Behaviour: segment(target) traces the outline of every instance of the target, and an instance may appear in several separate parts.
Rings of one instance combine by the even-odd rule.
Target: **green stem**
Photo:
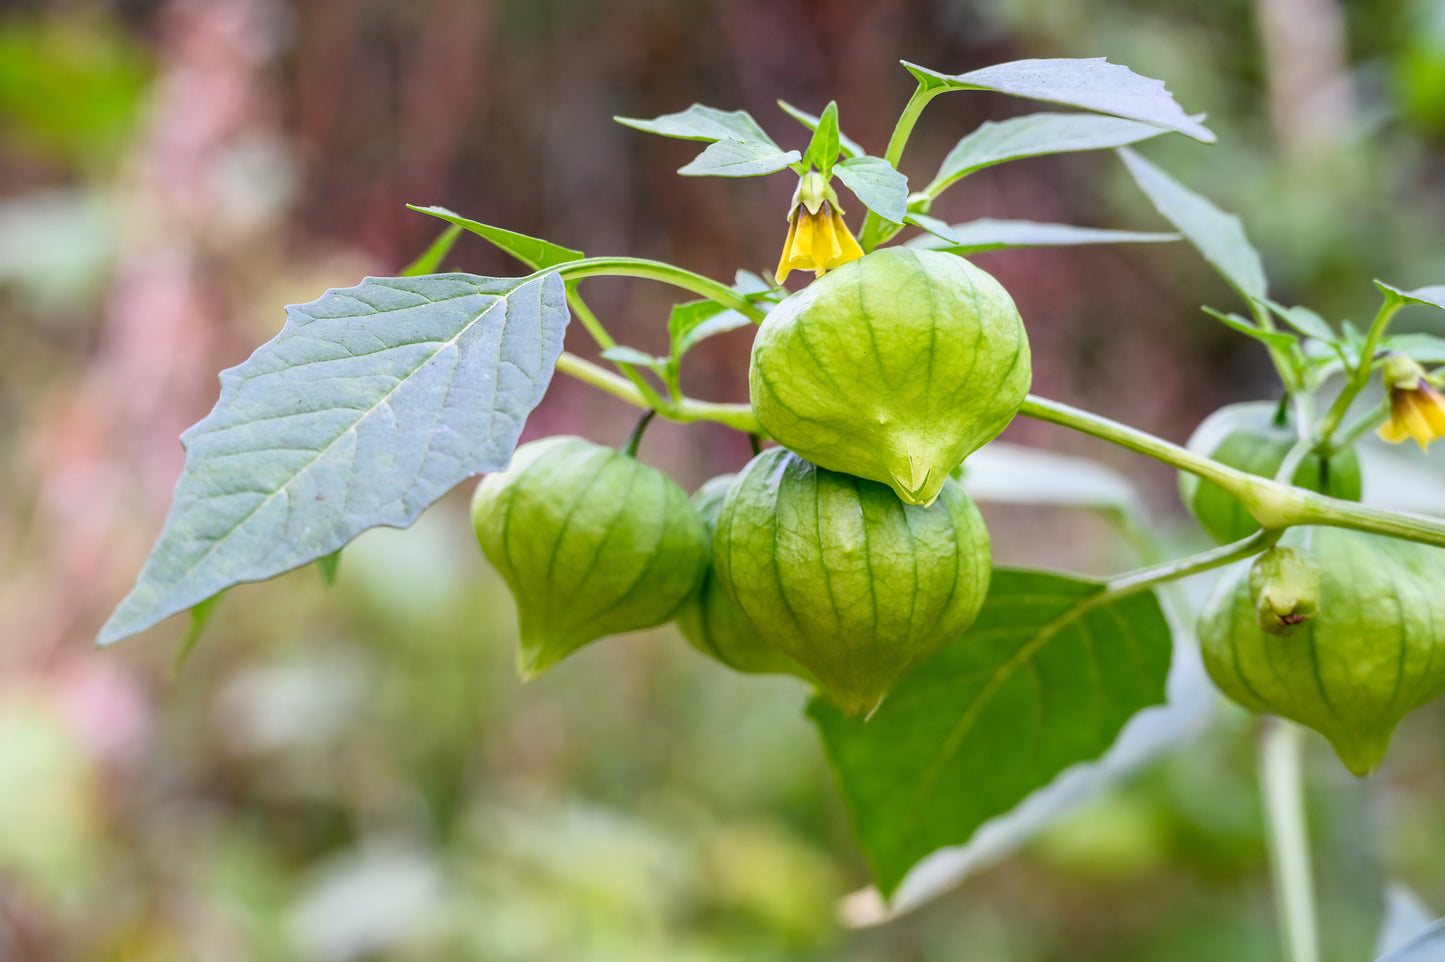
[[[1391,320],[1404,304],[1390,297],[1381,307],[1374,319],[1361,350],[1358,363],[1338,396],[1323,417],[1315,435],[1317,444],[1321,446],[1329,444],[1334,433],[1356,397],[1367,384],[1380,343]]]
[[[1218,568],[1266,551],[1278,541],[1283,532],[1262,530],[1244,539],[1184,558],[1144,568],[1118,576],[1108,582],[1107,591],[1114,597]]]
[[[1291,962],[1319,962],[1319,954],[1309,842],[1307,832],[1302,765],[1302,729],[1286,720],[1272,717],[1263,719],[1259,764],[1261,788],[1266,816],[1268,847],[1277,910],[1287,958]]]
[[[601,349],[606,350],[616,343],[576,289],[576,282],[566,284],[568,303],[574,315],[583,325]],[[650,405],[661,401],[660,395],[633,365],[620,362],[612,362],[627,380],[632,383],[647,400]]]
[[[1276,529],[1299,525],[1327,525],[1390,536],[1445,548],[1445,521],[1424,516],[1383,510],[1310,492],[1234,469],[1136,429],[1065,404],[1028,395],[1019,413],[1085,433],[1159,460],[1219,485],[1242,502],[1263,528]]]
[[[622,449],[623,453],[630,457],[635,458],[642,438],[647,427],[657,414],[656,408],[650,408],[642,414]]]
[[[904,108],[896,124],[887,146],[884,159],[892,166],[897,169],[908,140],[924,108],[934,97],[948,88],[940,87],[926,87],[921,81]],[[860,233],[860,245],[866,251],[871,251],[898,231],[898,226],[890,224],[869,209]]]
[[[742,295],[718,281],[667,263],[648,259],[624,257],[596,257],[572,261],[538,272],[534,276],[555,272],[569,282],[597,276],[617,276],[636,277],[660,281],[700,295],[741,313],[758,324],[766,315]]]
[[[762,434],[761,429],[749,405],[716,403],[685,398],[674,401],[660,400],[657,404],[652,403],[631,383],[621,376],[565,351],[557,360],[556,369],[637,407],[653,409],[662,417],[683,423],[714,421],[747,433]]]
[[[1354,422],[1343,429],[1326,445],[1326,455],[1331,456],[1349,447],[1362,435],[1384,423],[1391,414],[1391,402],[1388,393],[1379,405],[1362,415]]]

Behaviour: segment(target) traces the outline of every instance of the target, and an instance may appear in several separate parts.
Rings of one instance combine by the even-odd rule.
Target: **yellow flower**
[[[826,271],[863,256],[863,252],[843,220],[835,192],[817,172],[809,171],[801,180],[795,193],[789,218],[790,226],[775,277],[780,285],[793,269],[813,270],[818,277]]]
[[[1394,355],[1387,359],[1384,370],[1384,381],[1389,390],[1391,410],[1389,420],[1377,430],[1378,436],[1389,443],[1400,443],[1412,437],[1423,451],[1431,441],[1445,436],[1445,399],[1426,379],[1424,370],[1413,360],[1403,355]]]

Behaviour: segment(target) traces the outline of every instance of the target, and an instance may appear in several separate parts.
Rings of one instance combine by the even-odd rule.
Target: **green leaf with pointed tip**
[[[953,245],[959,244],[960,240],[953,228],[944,221],[921,213],[911,212],[905,216],[905,223],[921,228],[948,244]]]
[[[334,587],[337,578],[342,551],[339,549],[317,560],[317,566],[328,587]]]
[[[674,360],[679,360],[692,348],[706,338],[742,327],[750,326],[753,322],[742,314],[709,300],[700,300],[677,305],[672,310],[668,325],[673,345],[672,355]]]
[[[1406,334],[1385,338],[1381,349],[1406,354],[1421,364],[1445,364],[1445,338],[1426,334]]]
[[[758,141],[718,140],[711,144],[691,162],[679,169],[678,173],[687,176],[720,176],[737,177],[766,175],[783,169],[798,161],[801,156],[797,150],[783,151],[775,145]]]
[[[1257,301],[1296,330],[1305,335],[1327,344],[1332,344],[1337,337],[1334,331],[1318,313],[1306,307],[1285,307],[1265,297]]]
[[[1207,314],[1219,320],[1231,328],[1269,346],[1287,350],[1296,344],[1298,336],[1286,331],[1267,331],[1253,322],[1235,313],[1224,313],[1207,306],[1201,308]]]
[[[422,207],[408,204],[408,208],[446,221],[480,236],[536,271],[585,258],[584,253],[519,233],[481,223],[461,216],[445,208],[436,206]]]
[[[1045,246],[1068,246],[1113,243],[1153,243],[1180,240],[1179,234],[1127,231],[1081,227],[1069,225],[982,218],[974,221],[951,225],[956,241],[950,242],[939,237],[927,236],[910,239],[905,246],[946,251],[964,256],[993,250]]]
[[[745,110],[727,111],[695,104],[683,111],[660,116],[649,120],[621,117],[612,118],[617,122],[635,129],[676,139],[707,141],[733,140],[745,142],[761,142],[777,148],[776,144]]]
[[[222,591],[196,604],[190,611],[190,622],[186,635],[171,662],[170,671],[172,676],[179,674],[193,653],[200,639],[226,592]]]
[[[808,710],[820,729],[854,827],[883,893],[890,895],[912,865],[939,848],[966,842],[982,824],[1007,811],[1073,764],[1098,757],[1110,747],[1129,718],[1146,707],[1163,702],[1172,644],[1170,627],[1155,597],[1149,591],[1111,599],[1099,583],[1046,572],[995,568],[987,601],[973,627],[907,677],[868,720],[850,719],[823,699],[815,699]]]
[[[885,220],[894,223],[902,223],[907,213],[908,186],[906,177],[881,158],[864,156],[846,159],[834,168],[834,175],[869,208]]]
[[[945,158],[938,173],[923,193],[933,196],[963,177],[984,167],[1027,157],[1118,147],[1167,133],[1163,128],[1122,118],[1089,114],[1068,114],[1041,112],[998,122],[988,121],[960,140]]]
[[[599,354],[602,358],[618,363],[638,366],[655,369],[659,369],[666,366],[669,359],[664,357],[655,356],[632,347],[623,345],[615,345],[604,350]]]
[[[402,270],[399,276],[406,277],[420,276],[437,272],[443,260],[450,252],[462,230],[461,225],[453,224],[441,233],[426,250]]]
[[[811,131],[816,131],[819,124],[820,118],[804,111],[782,100],[777,100],[779,107],[791,117]],[[839,130],[838,134],[840,149],[845,157],[863,156],[867,153],[857,142],[848,137]]]
[[[985,89],[1025,98],[1073,106],[1100,113],[1139,121],[1182,133],[1205,143],[1215,142],[1215,135],[1200,123],[1202,118],[1186,115],[1161,81],[1136,74],[1122,65],[1110,64],[1103,58],[1077,59],[1060,58],[1020,60],[955,75],[948,75],[904,61],[904,65],[926,89],[964,90]]]
[[[1375,285],[1387,298],[1400,303],[1433,306],[1445,309],[1445,285],[1424,287],[1409,291],[1398,288],[1376,279]]]
[[[1118,152],[1135,181],[1154,206],[1248,302],[1267,297],[1267,282],[1259,255],[1249,241],[1240,219],[1221,210],[1207,199],[1185,187],[1169,175],[1128,148],[1120,148]]]
[[[368,527],[409,525],[421,510],[468,476],[506,467],[526,419],[551,380],[569,318],[563,281],[554,273],[528,278],[491,278],[455,273],[407,279],[369,278],[356,287],[331,291],[313,303],[288,307],[286,327],[242,364],[221,374],[221,396],[211,413],[181,437],[187,458],[166,524],[136,584],[100,632],[100,644],[115,642],[203,601],[232,584],[262,580],[331,554]]]
[[[830,101],[820,118],[804,157],[804,164],[816,168],[825,179],[829,177],[841,151],[837,106],[835,101]]]

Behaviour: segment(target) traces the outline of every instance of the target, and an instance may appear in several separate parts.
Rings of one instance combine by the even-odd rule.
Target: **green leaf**
[[[707,299],[676,305],[672,310],[668,325],[673,344],[672,355],[674,361],[680,360],[689,350],[706,338],[752,324],[746,316]]]
[[[817,169],[825,179],[830,176],[841,149],[836,101],[830,101],[820,118],[804,157],[804,163]]]
[[[489,278],[457,273],[406,279],[367,278],[357,287],[331,291],[311,304],[288,307],[285,329],[242,364],[221,374],[221,396],[211,413],[182,436],[187,458],[166,524],[137,584],[100,632],[100,644],[115,642],[203,601],[232,584],[262,580],[328,555],[365,529],[380,525],[406,527],[429,504],[468,476],[506,467],[528,414],[539,402],[553,374],[569,318],[562,279],[554,273],[532,278]]]
[[[1438,962],[1445,957],[1445,918],[1437,921],[1422,933],[1399,948],[1379,958],[1376,962]]]
[[[1409,291],[1398,288],[1376,279],[1375,285],[1387,298],[1400,303],[1433,306],[1445,309],[1445,285],[1424,287]]]
[[[1267,283],[1260,257],[1250,242],[1239,219],[1222,211],[1207,199],[1183,186],[1163,171],[1128,148],[1121,148],[1118,152],[1132,176],[1154,206],[1248,302],[1267,297]]]
[[[751,301],[756,301],[761,297],[773,297],[782,290],[755,272],[740,269],[736,272],[733,288]]]
[[[660,116],[649,120],[621,117],[613,117],[616,122],[646,132],[677,139],[708,141],[729,140],[766,143],[776,148],[776,144],[745,110],[726,111],[695,104],[683,111]]]
[[[604,350],[599,354],[602,358],[618,363],[657,369],[665,367],[670,359],[663,357],[659,357],[629,346],[621,345],[615,345]]]
[[[1168,242],[1180,239],[1179,234],[1125,231],[1079,227],[1068,225],[984,218],[951,226],[957,241],[951,243],[936,237],[917,237],[906,242],[906,246],[947,251],[964,256],[992,250],[1044,246],[1066,246],[1111,243],[1145,243]]]
[[[804,111],[782,100],[777,100],[779,107],[790,116],[811,131],[816,131],[819,124],[820,118]],[[840,149],[845,157],[854,157],[866,155],[866,151],[855,141],[848,137],[839,130],[838,134]]]
[[[1269,346],[1287,350],[1297,343],[1297,335],[1284,331],[1269,331],[1257,326],[1254,322],[1234,313],[1225,313],[1206,306],[1201,308],[1207,314],[1219,320],[1233,329]]]
[[[798,161],[801,156],[797,150],[783,151],[774,144],[755,141],[720,140],[710,144],[698,157],[677,171],[684,176],[719,176],[740,177],[765,175],[781,170]]]
[[[450,252],[462,230],[461,225],[453,224],[442,232],[424,252],[402,270],[399,276],[406,277],[420,276],[437,272],[443,260]]]
[[[193,653],[206,628],[209,624],[225,593],[222,591],[196,604],[190,611],[190,622],[186,635],[171,662],[170,673],[173,677],[179,674]]]
[[[1404,946],[1428,930],[1433,920],[1433,915],[1416,893],[1402,883],[1395,881],[1387,883],[1385,891],[1386,913],[1377,940],[1374,955],[1381,956]]]
[[[956,245],[960,242],[958,236],[951,226],[944,221],[921,213],[911,212],[905,216],[904,222],[923,229],[948,244]]]
[[[541,270],[584,258],[584,254],[580,251],[570,249],[537,238],[481,223],[461,216],[445,208],[436,206],[426,207],[407,205],[409,209],[442,219],[480,236],[514,257],[534,270]]]
[[[334,587],[337,577],[342,553],[339,549],[317,560],[317,564],[323,578],[329,587]]]
[[[923,193],[935,196],[952,183],[981,168],[1026,157],[1118,147],[1167,133],[1161,127],[1120,118],[1087,114],[1067,114],[1042,112],[998,122],[988,121],[960,140],[945,158],[938,173]]]
[[[1155,596],[1146,592],[1111,599],[1100,583],[1044,572],[996,568],[986,603],[975,625],[904,680],[869,720],[851,719],[820,698],[809,709],[822,734],[857,835],[884,894],[891,894],[911,866],[936,849],[965,842],[987,821],[1011,809],[1070,765],[1098,757],[1110,747],[1129,718],[1145,707],[1163,702],[1171,650],[1171,630]]]
[[[1139,121],[1183,133],[1199,141],[1211,143],[1217,139],[1200,121],[1203,117],[1192,117],[1185,114],[1161,81],[1141,76],[1121,65],[1110,64],[1103,58],[1085,59],[1033,59],[1016,61],[956,75],[948,75],[903,61],[904,65],[926,89],[966,90],[985,89],[1031,99],[1073,106],[1096,112]]]
[[[864,156],[847,159],[837,165],[834,170],[835,176],[869,208],[885,220],[894,223],[902,223],[907,213],[908,190],[906,177],[881,158]]]
[[[1381,346],[1385,350],[1406,354],[1418,362],[1424,364],[1445,364],[1445,338],[1426,334],[1406,334],[1387,337]]]
[[[1332,344],[1336,339],[1336,333],[1318,313],[1306,307],[1284,307],[1266,297],[1257,301],[1300,333],[1326,344]]]

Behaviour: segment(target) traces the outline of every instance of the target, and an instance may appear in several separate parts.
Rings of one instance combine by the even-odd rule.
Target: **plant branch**
[[[682,423],[714,421],[747,433],[758,434],[763,433],[749,405],[716,403],[686,398],[670,401],[658,398],[658,403],[650,402],[634,385],[621,376],[575,355],[564,352],[557,361],[556,369],[639,408],[655,410],[662,417]]]
[[[605,350],[614,346],[616,343],[579,293],[575,282],[566,283],[567,300],[573,314],[583,325],[601,349]],[[615,365],[625,378],[634,385],[651,406],[660,401],[660,395],[633,365],[614,361]]]
[[[1445,522],[1435,518],[1381,509],[1321,495],[1234,469],[1139,430],[1065,404],[1028,395],[1019,413],[1094,436],[1153,458],[1217,484],[1242,502],[1264,529],[1278,529],[1299,525],[1327,525],[1390,536],[1445,548]]]
[[[1321,446],[1329,444],[1334,433],[1356,397],[1368,383],[1380,343],[1391,320],[1404,304],[1390,296],[1381,307],[1374,319],[1361,349],[1357,364],[1340,393],[1323,417],[1315,435],[1317,445]]]
[[[1266,817],[1268,848],[1277,910],[1288,962],[1318,962],[1319,955],[1310,852],[1306,821],[1302,765],[1302,729],[1281,718],[1265,718],[1262,723],[1259,765],[1259,774]]]
[[[765,314],[738,292],[718,281],[664,262],[631,257],[596,257],[567,262],[532,276],[555,272],[569,282],[597,276],[617,276],[636,277],[660,281],[700,295],[741,313],[756,323],[761,322]]]
[[[1115,577],[1108,582],[1107,591],[1114,597],[1206,572],[1261,553],[1273,546],[1280,538],[1282,530],[1262,530],[1244,539],[1184,558],[1147,567]]]
[[[897,169],[908,140],[924,108],[934,97],[948,88],[930,87],[920,82],[904,108],[895,126],[886,149],[884,159],[892,166]],[[896,233],[899,225],[890,225],[870,209],[866,215],[860,234],[860,244],[865,251],[871,251]]]

